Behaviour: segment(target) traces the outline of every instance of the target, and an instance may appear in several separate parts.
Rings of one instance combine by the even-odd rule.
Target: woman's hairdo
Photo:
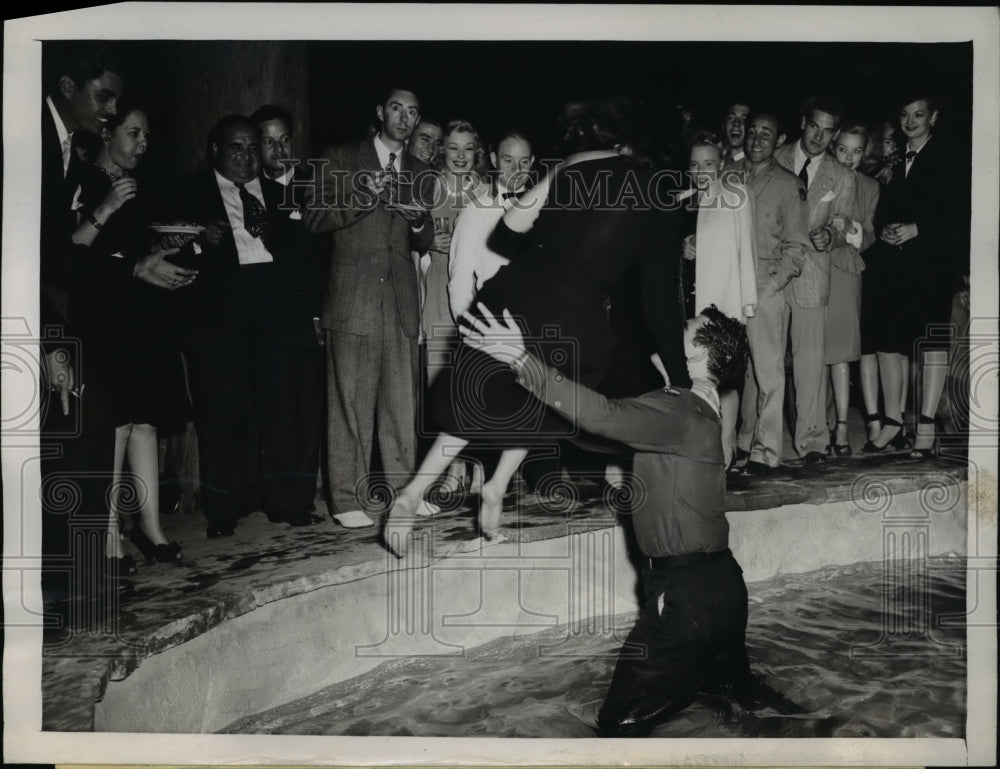
[[[708,129],[700,129],[695,131],[688,143],[689,152],[697,147],[711,147],[717,149],[721,154],[723,150],[723,143],[719,132]]]
[[[482,144],[479,133],[475,127],[468,121],[463,119],[456,119],[448,122],[444,128],[443,133],[443,139],[453,133],[470,133],[474,138],[475,144],[477,149],[481,148]]]

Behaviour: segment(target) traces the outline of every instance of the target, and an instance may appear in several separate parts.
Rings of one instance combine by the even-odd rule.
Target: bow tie
[[[518,192],[513,192],[510,191],[501,193],[502,200],[507,200],[511,198],[517,198],[520,193]]]
[[[906,161],[911,162],[916,157],[918,153],[915,151],[908,151],[905,155]]]

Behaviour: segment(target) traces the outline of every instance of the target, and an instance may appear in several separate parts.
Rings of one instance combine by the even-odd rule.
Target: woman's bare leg
[[[879,372],[878,357],[874,353],[861,356],[860,367],[860,374],[862,394],[865,409],[866,421],[868,415],[878,414]],[[880,421],[867,422],[868,434],[866,439],[874,441],[881,429]]]
[[[493,538],[499,530],[503,499],[513,475],[527,455],[528,449],[509,449],[502,452],[498,465],[492,477],[483,484],[481,496],[481,506],[479,519],[480,529],[485,538]]]
[[[443,433],[438,435],[417,471],[397,496],[386,520],[383,536],[387,545],[397,557],[403,557],[408,549],[408,535],[412,530],[417,508],[423,501],[424,495],[429,487],[450,465],[459,451],[467,445],[468,441]]]
[[[115,431],[114,464],[112,471],[112,487],[110,505],[110,512],[106,540],[105,555],[109,558],[120,558],[124,556],[124,550],[121,540],[119,524],[119,503],[124,462],[129,433],[131,432],[132,424],[118,426]]]

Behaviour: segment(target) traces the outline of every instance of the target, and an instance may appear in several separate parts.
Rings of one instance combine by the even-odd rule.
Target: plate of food
[[[196,235],[204,232],[206,228],[204,226],[192,224],[170,224],[152,223],[148,228],[160,234],[192,234]]]
[[[423,212],[427,210],[425,206],[413,203],[396,202],[392,202],[386,205],[388,208],[402,210],[402,211]]]

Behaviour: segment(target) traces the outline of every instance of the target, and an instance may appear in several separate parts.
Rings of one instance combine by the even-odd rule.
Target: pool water
[[[931,559],[927,562],[908,561],[880,562],[829,568],[750,584],[750,616],[746,640],[753,670],[769,687],[800,706],[802,713],[783,715],[770,706],[749,712],[726,700],[703,698],[653,731],[656,737],[963,737],[966,710],[965,599],[964,560]],[[634,613],[607,619],[617,633],[582,632],[602,624],[554,628],[536,634],[503,638],[466,651],[465,657],[399,659],[285,705],[242,719],[223,731],[230,733],[530,737],[592,737],[594,733],[573,714],[599,707],[609,684],[620,639],[628,635]]]

